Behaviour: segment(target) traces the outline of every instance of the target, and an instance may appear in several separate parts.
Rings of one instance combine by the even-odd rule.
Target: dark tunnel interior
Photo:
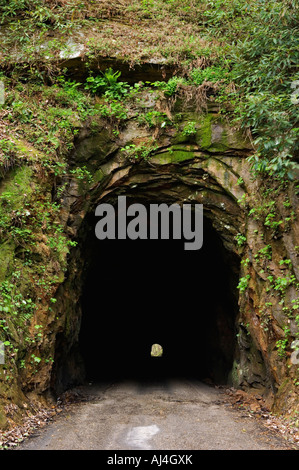
[[[86,279],[82,295],[82,320],[79,341],[79,348],[85,364],[86,380],[93,382],[129,379],[150,380],[175,377],[209,379],[215,383],[227,383],[235,353],[237,302],[238,259],[226,250],[208,218],[204,217],[203,230],[203,247],[195,251],[184,250],[183,240],[98,240],[93,232],[86,241],[86,251],[89,255],[86,264]],[[163,347],[163,357],[151,357],[151,347],[156,342]],[[96,220],[89,220],[92,225]]]

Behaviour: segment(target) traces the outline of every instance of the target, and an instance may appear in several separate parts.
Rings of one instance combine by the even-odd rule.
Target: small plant
[[[86,79],[86,82],[85,89],[90,91],[95,94],[98,93],[104,93],[104,91],[108,88],[106,87],[112,86],[117,83],[117,80],[120,75],[121,74],[117,72],[108,74],[109,79],[102,73],[101,75],[95,76],[91,76]]]
[[[167,114],[163,112],[157,111],[150,111],[145,114],[140,116],[138,120],[140,124],[146,123],[146,124],[149,128],[158,127],[163,128],[170,124],[171,122],[167,116]]]
[[[266,245],[266,246],[260,249],[254,257],[258,260],[260,258],[264,259],[268,259],[271,260],[272,256],[272,246],[270,245]]]
[[[184,125],[183,132],[182,130],[183,135],[187,136],[191,136],[195,135],[197,131],[196,126],[196,122],[190,121],[185,127]]]
[[[203,69],[199,68],[197,69],[193,69],[190,74],[190,76],[192,83],[198,86],[202,84],[205,81],[213,82],[215,83],[221,80],[228,80],[229,78],[229,72],[227,69],[217,66],[211,66]]]
[[[163,91],[165,96],[168,97],[175,95],[180,85],[186,84],[187,83],[185,79],[181,77],[175,76],[171,78],[170,78],[167,82],[159,81],[151,83],[151,85],[154,86]],[[145,82],[149,84],[150,84],[150,82]]]
[[[246,194],[244,192],[243,194],[237,201],[239,205],[240,203],[240,206],[245,208],[247,204],[246,198]]]
[[[292,267],[292,263],[290,259],[282,259],[284,260],[280,260],[279,265],[281,266],[285,265],[291,267]]]
[[[34,327],[37,331],[35,335],[35,340],[37,341],[43,338],[41,337],[43,336],[41,330],[44,327],[41,325],[37,325],[37,323]]]
[[[284,358],[285,356],[287,345],[288,347],[290,330],[286,325],[283,329],[284,333],[284,338],[277,341],[276,344],[276,345],[278,352],[279,357]]]
[[[235,237],[236,242],[239,247],[243,246],[246,242],[246,236],[245,236],[240,233],[238,233]]]
[[[148,160],[150,156],[156,149],[156,147],[152,147],[152,146],[148,147],[144,145],[140,146],[136,146],[135,144],[129,144],[121,149],[121,150],[126,156],[130,161]]]
[[[276,221],[277,220],[273,220],[276,216],[276,214],[272,212],[270,212],[266,217],[264,223],[264,225],[268,227],[273,229],[275,232],[278,228],[283,222],[282,220]]]
[[[284,207],[288,208],[291,207],[291,204],[289,200],[288,199],[284,202],[283,203]]]
[[[128,83],[124,82],[118,82],[118,79],[122,73],[118,71],[114,72],[110,67],[105,72],[100,75],[95,77],[91,76],[86,79],[85,89],[89,90],[96,95],[97,93],[104,94],[107,98],[120,100],[129,93],[131,87]]]
[[[120,102],[113,100],[104,105],[100,105],[99,108],[98,107],[101,116],[111,121],[122,121],[127,119],[128,115],[128,109]]]
[[[82,166],[84,167],[77,167],[77,168],[70,171],[71,174],[75,176],[76,176],[77,179],[89,184],[92,182],[93,177],[91,173],[87,170],[86,166]]]
[[[275,280],[274,285],[274,290],[278,291],[281,295],[284,295],[286,291],[286,289],[296,281],[295,275],[290,277],[280,277]]]
[[[244,292],[248,287],[249,283],[250,275],[247,275],[241,278],[240,279],[237,288],[241,291],[239,292]]]
[[[245,267],[247,267],[249,265],[250,261],[250,260],[249,258],[245,258],[247,259],[243,259],[241,262],[241,265]]]

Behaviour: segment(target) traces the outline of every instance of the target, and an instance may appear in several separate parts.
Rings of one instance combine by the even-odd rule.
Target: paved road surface
[[[242,411],[232,409],[227,402],[224,392],[203,383],[184,380],[168,380],[154,383],[129,381],[112,384],[92,385],[82,390],[90,397],[86,401],[72,405],[55,418],[52,422],[21,444],[18,449],[23,450],[175,450],[269,450],[286,449],[286,444],[282,437],[270,435],[262,425]]]

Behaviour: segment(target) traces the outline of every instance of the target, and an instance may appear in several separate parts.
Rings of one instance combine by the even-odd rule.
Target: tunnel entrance
[[[152,345],[151,350],[151,356],[154,357],[162,357],[163,355],[163,349],[161,345],[155,343],[155,344]]]
[[[227,251],[209,219],[204,216],[202,249],[195,251],[185,251],[181,240],[97,240],[92,230],[86,241],[82,251],[86,254],[85,281],[81,299],[82,307],[82,320],[79,338],[79,348],[85,364],[86,377],[88,381],[182,377],[211,380],[215,383],[228,383],[236,351],[236,335],[235,326],[238,309],[236,288],[239,274],[239,261],[237,256]],[[150,356],[149,352],[154,342],[163,345],[163,356],[158,359]],[[96,223],[94,216],[90,215],[89,225],[94,227]]]

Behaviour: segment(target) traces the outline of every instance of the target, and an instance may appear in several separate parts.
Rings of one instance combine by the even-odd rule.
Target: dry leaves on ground
[[[242,409],[248,412],[248,416],[259,418],[264,426],[271,431],[277,432],[290,443],[297,445],[299,451],[299,418],[281,418],[272,414],[262,397],[259,395],[251,395],[241,390],[231,388],[226,391],[230,402],[234,408]]]

